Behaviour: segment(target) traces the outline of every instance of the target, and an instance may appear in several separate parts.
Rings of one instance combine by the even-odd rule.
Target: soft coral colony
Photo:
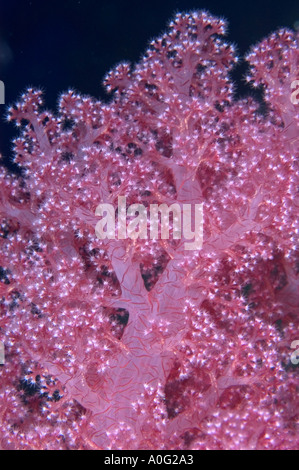
[[[235,100],[230,72],[236,61],[234,48],[224,40],[226,22],[203,11],[176,15],[164,35],[152,41],[142,60],[132,68],[128,63],[119,64],[105,79],[106,90],[114,93],[107,104],[71,91],[61,95],[56,115],[44,108],[41,91],[29,89],[9,111],[9,118],[19,126],[19,135],[14,142],[14,159],[23,169],[20,177],[1,169],[0,340],[4,343],[6,360],[0,371],[0,448],[5,449],[291,449],[298,448],[298,370],[291,360],[291,343],[298,338],[299,259],[298,246],[298,108],[291,100],[291,85],[298,77],[298,33],[280,29],[251,50],[247,58],[250,65],[249,82],[264,89],[264,106],[250,98]],[[204,203],[204,236],[202,250],[185,251],[183,240],[107,240],[99,240],[95,235],[95,210],[100,201],[116,205],[118,196],[126,196],[127,204]]]

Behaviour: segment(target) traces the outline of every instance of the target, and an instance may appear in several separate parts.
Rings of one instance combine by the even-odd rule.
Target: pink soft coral
[[[1,170],[0,338],[5,345],[6,363],[1,368],[0,440],[2,449],[289,449],[299,447],[296,368],[290,361],[292,341],[298,339],[299,258],[298,253],[298,107],[291,102],[291,83],[295,80],[299,65],[298,35],[290,31],[279,31],[253,49],[248,57],[252,69],[248,79],[255,86],[264,86],[267,114],[262,114],[258,104],[249,98],[234,102],[230,71],[236,61],[233,47],[224,41],[226,23],[203,12],[176,15],[165,34],[152,42],[140,63],[133,67],[126,63],[118,65],[104,80],[108,91],[115,91],[108,105],[70,91],[60,97],[58,114],[42,109],[41,91],[29,89],[9,112],[10,119],[20,126],[20,134],[14,143],[15,159],[24,169],[20,178]],[[140,203],[147,207],[154,203],[204,203],[204,239],[201,251],[185,251],[183,240],[98,240],[95,235],[95,209],[101,201],[117,206],[117,196],[127,196],[127,204]]]

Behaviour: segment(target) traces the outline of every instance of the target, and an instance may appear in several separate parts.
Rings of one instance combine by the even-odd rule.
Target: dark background
[[[0,0],[0,79],[5,82],[6,105],[12,104],[28,86],[41,87],[45,90],[47,107],[55,109],[59,93],[71,87],[81,92],[106,99],[101,84],[103,76],[119,61],[137,61],[151,39],[160,34],[175,12],[199,9],[209,10],[212,14],[227,18],[230,24],[228,39],[238,45],[239,56],[245,54],[250,46],[278,28],[284,26],[290,28],[298,27],[299,15],[299,2],[295,0],[255,0],[246,2],[234,0],[159,0],[145,1],[95,0]],[[0,151],[8,160],[11,156],[11,139],[16,133],[14,125],[5,123],[6,106],[0,104]],[[246,68],[241,63],[234,72],[233,77],[237,84],[237,92],[240,96],[250,92],[241,80]]]

